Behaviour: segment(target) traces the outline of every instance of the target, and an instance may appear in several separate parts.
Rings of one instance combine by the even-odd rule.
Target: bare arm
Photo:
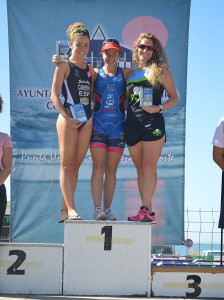
[[[62,86],[64,80],[68,77],[70,70],[69,66],[67,62],[64,61],[62,62],[56,66],[54,75],[53,79],[51,95],[51,99],[54,105],[57,110],[65,119],[68,123],[70,127],[74,128],[78,128],[82,123],[80,121],[69,118],[61,102],[59,97]]]
[[[125,98],[123,102],[124,106],[124,109],[127,110],[128,104],[128,99],[129,95],[127,89],[127,87],[128,79],[134,70],[135,69],[129,68],[122,68],[122,70],[126,84],[126,87]]]
[[[218,146],[213,146],[213,159],[216,164],[222,169],[223,172],[224,170],[224,148],[216,147]]]
[[[99,71],[99,69],[98,68],[94,68],[92,67],[94,71],[93,82],[94,85]]]
[[[173,107],[178,104],[178,97],[175,86],[173,78],[169,70],[167,68],[163,73],[164,77],[163,81],[163,85],[168,94],[169,98],[163,105],[164,110],[167,110]],[[154,106],[150,107],[143,107],[144,110],[150,113],[156,113],[160,112],[160,107],[158,106]]]
[[[10,174],[11,172],[13,156],[12,153],[12,148],[5,148],[3,151],[2,164],[3,168],[4,169],[0,170],[0,187],[3,184]]]
[[[122,68],[122,71],[127,85],[127,83],[128,79],[134,70],[135,69],[129,68]]]
[[[163,85],[168,94],[169,98],[163,105],[164,109],[165,110],[166,110],[173,107],[178,104],[178,97],[175,86],[173,78],[170,71],[168,70],[167,70],[162,74],[164,74],[164,78]]]
[[[94,110],[94,104],[95,106],[94,97],[94,86],[98,73],[99,69],[98,68],[94,68],[90,65],[89,64],[92,74],[93,78],[92,76],[92,85],[91,96],[91,100],[93,105],[92,110]],[[93,68],[93,72],[92,70]]]
[[[55,107],[62,116],[66,119],[68,118],[68,117],[62,104],[59,97],[63,82],[65,79],[69,74],[69,68],[67,63],[65,62],[63,62],[56,66],[52,84],[51,99]]]

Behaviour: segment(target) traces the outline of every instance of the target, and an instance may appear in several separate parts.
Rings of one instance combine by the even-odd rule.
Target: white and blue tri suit
[[[125,145],[124,138],[124,107],[123,103],[124,99],[126,86],[124,76],[122,71],[118,66],[116,75],[114,77],[110,77],[106,75],[102,68],[100,68],[94,85],[94,103],[95,101],[93,116],[93,129],[92,133],[90,146],[93,148],[103,148],[110,152],[115,152],[122,153]]]

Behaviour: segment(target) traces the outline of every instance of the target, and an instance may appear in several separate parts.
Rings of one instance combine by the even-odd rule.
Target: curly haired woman
[[[131,221],[150,222],[155,221],[155,214],[152,210],[151,205],[151,201],[157,185],[157,162],[161,154],[165,140],[165,124],[162,112],[171,108],[178,103],[178,98],[173,78],[169,70],[168,62],[160,41],[155,35],[148,33],[142,33],[134,43],[134,61],[135,69],[128,79],[128,103],[127,118],[125,122],[125,139],[132,159],[137,171],[138,179],[138,187],[142,201],[142,205],[136,216],[129,217],[128,220]],[[161,100],[164,90],[165,89],[170,98],[162,105]]]

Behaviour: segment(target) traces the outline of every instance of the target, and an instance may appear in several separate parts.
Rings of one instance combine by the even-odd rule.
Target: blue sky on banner
[[[224,7],[224,2],[221,0],[208,1],[200,0],[192,0],[191,7],[189,42],[188,69],[187,96],[186,143],[185,198],[185,207],[193,209],[202,208],[219,210],[220,204],[220,195],[221,173],[217,166],[212,162],[212,147],[211,142],[216,125],[223,114],[223,108],[224,106],[222,96],[223,76],[222,72],[223,68],[223,61],[221,58],[223,54],[223,46],[222,31],[224,27],[224,20],[222,14]],[[0,37],[1,41],[0,56],[0,72],[1,92],[5,101],[4,111],[0,119],[0,123],[1,131],[10,133],[9,98],[9,74],[8,51],[7,20],[6,5],[6,1],[0,1],[0,14],[1,24]],[[9,190],[9,181],[6,182]]]

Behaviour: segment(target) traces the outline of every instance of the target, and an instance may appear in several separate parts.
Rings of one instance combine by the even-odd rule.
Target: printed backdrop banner
[[[8,12],[10,65],[11,111],[11,129],[14,151],[14,156],[11,189],[11,224],[10,233],[12,241],[19,242],[63,243],[63,235],[64,225],[58,223],[62,196],[59,183],[60,158],[57,133],[55,126],[58,114],[50,99],[52,80],[55,68],[50,59],[55,52],[56,40],[67,40],[66,31],[69,25],[77,21],[83,22],[91,33],[90,49],[86,61],[96,67],[102,66],[102,60],[100,52],[102,41],[106,38],[117,38],[123,47],[119,63],[119,67],[131,67],[132,61],[132,48],[133,42],[141,32],[151,32],[158,36],[167,54],[179,97],[179,104],[164,113],[166,124],[166,134],[167,140],[158,163],[158,184],[152,203],[156,216],[156,223],[153,227],[152,244],[157,245],[178,244],[182,243],[184,236],[184,175],[186,88],[188,39],[190,4],[190,0],[143,0],[139,2],[135,0],[81,0],[7,0]],[[128,216],[135,215],[141,204],[137,186],[137,177],[135,168],[126,147],[118,169],[116,190],[111,208],[119,220],[126,220]],[[93,204],[90,188],[90,182],[92,166],[90,151],[88,151],[80,170],[78,183],[75,199],[77,210],[83,219],[93,219]],[[169,97],[164,93],[163,102]]]

